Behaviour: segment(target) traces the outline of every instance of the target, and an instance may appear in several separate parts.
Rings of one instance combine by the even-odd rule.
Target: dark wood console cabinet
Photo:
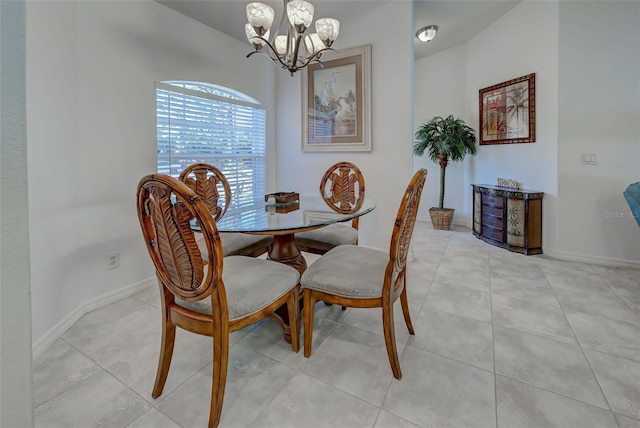
[[[543,192],[524,190],[506,187],[487,185],[473,185],[473,233],[476,237],[496,246],[512,251],[530,255],[542,253],[542,204]]]

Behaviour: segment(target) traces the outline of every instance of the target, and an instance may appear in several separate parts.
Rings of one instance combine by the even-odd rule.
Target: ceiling
[[[427,43],[420,42],[414,37],[414,58],[419,59],[450,48],[465,42],[523,0],[415,0],[415,30],[428,25],[437,25],[439,29],[435,39]],[[245,6],[250,0],[155,0],[166,6],[239,40],[246,42],[244,27],[246,20]],[[316,17],[334,17],[344,25],[361,15],[363,4],[366,4],[367,10],[388,3],[393,0],[382,1],[352,0],[310,0],[314,4]],[[274,7],[276,19],[274,26],[279,22],[283,6],[283,0],[260,0]],[[336,46],[339,50],[339,37]]]
[[[414,59],[419,59],[453,47],[465,42],[484,29],[520,2],[522,0],[445,0],[441,1],[421,0],[416,0],[414,22],[416,31],[428,25],[435,25],[439,27],[436,36],[432,41],[425,43],[414,37]]]

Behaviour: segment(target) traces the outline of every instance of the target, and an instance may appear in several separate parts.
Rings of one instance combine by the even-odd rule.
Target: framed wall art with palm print
[[[479,90],[480,145],[523,143],[532,143],[536,141],[535,84],[535,74],[529,74]]]

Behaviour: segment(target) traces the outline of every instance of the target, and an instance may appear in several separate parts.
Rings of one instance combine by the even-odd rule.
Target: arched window
[[[220,169],[228,179],[232,191],[233,203],[236,207],[251,203],[265,194],[266,158],[266,113],[264,108],[255,100],[243,94],[224,87],[198,82],[176,81],[156,82],[157,112],[157,134],[158,172],[177,177],[186,166],[199,162],[209,163]]]

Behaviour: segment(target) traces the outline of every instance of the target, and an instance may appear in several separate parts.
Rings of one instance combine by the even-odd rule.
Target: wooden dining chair
[[[299,303],[300,291],[298,271],[286,265],[252,257],[240,256],[223,257],[220,237],[210,210],[199,196],[183,183],[167,175],[157,174],[144,176],[137,187],[137,211],[145,242],[155,267],[160,289],[162,312],[162,339],[157,372],[152,397],[156,398],[161,395],[168,375],[175,344],[176,327],[213,338],[213,367],[209,427],[216,427],[220,420],[226,382],[229,347],[229,333],[241,329],[266,317],[286,302],[291,326],[291,343],[294,353],[299,350]],[[193,218],[197,222],[202,233],[206,253],[204,258],[192,230]]]
[[[219,220],[226,212],[230,204],[232,195],[230,186],[225,176],[219,169],[212,165],[204,163],[196,163],[186,167],[178,178],[189,186],[201,199],[213,215],[215,221]],[[256,257],[261,255],[268,251],[273,239],[269,236],[253,235],[241,233],[221,232],[220,237],[222,241],[223,256],[236,255],[242,255]]]
[[[410,317],[406,286],[406,268],[407,256],[422,192],[427,174],[426,169],[419,169],[412,178],[401,201],[394,224],[389,253],[370,248],[352,245],[339,246],[329,251],[313,263],[302,275],[304,324],[304,355],[308,358],[311,354],[315,301],[320,300],[330,303],[359,308],[382,308],[382,318],[386,348],[393,374],[396,379],[402,379],[402,374],[396,346],[393,307],[396,300],[400,298],[404,319],[410,334],[414,335],[414,330]]]
[[[351,214],[360,209],[364,201],[365,191],[365,180],[360,170],[355,164],[348,162],[338,162],[330,167],[323,176],[320,183],[320,194],[327,205],[336,212],[344,214]],[[339,245],[353,245],[358,243],[358,233],[359,217],[352,219],[351,224],[335,223],[312,231],[297,233],[294,238],[298,250],[321,255]]]

